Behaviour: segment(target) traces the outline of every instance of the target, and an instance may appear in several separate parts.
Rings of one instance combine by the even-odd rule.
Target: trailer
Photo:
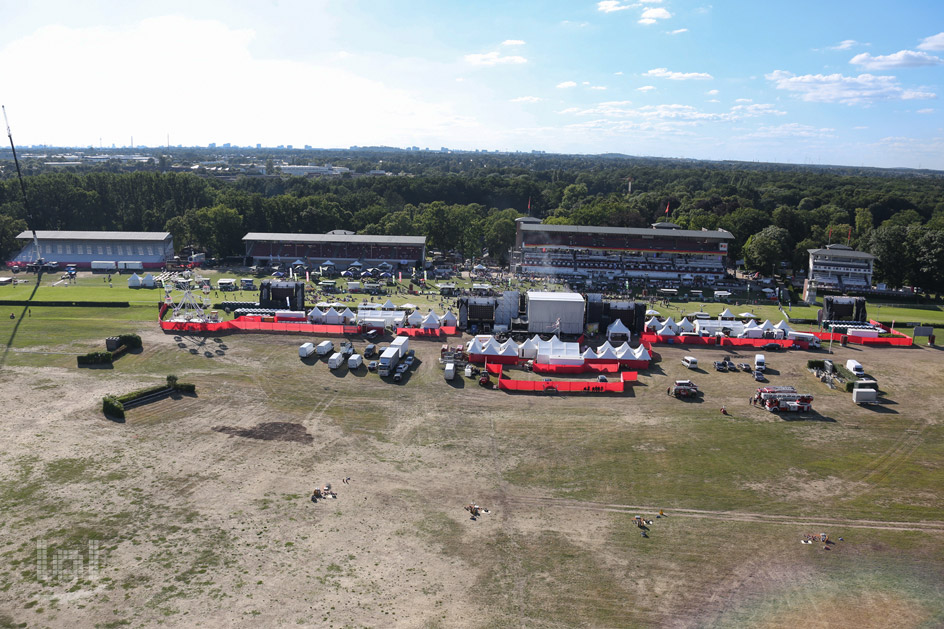
[[[791,340],[806,342],[810,348],[821,349],[821,340],[812,333],[808,333],[793,331],[787,332],[787,338]]]
[[[234,292],[237,290],[236,281],[233,279],[224,278],[217,281],[218,290],[226,292]]]
[[[855,404],[873,404],[877,403],[877,392],[875,389],[865,388],[860,388],[852,390],[852,399]]]
[[[117,264],[113,261],[91,261],[91,269],[94,274],[96,272],[101,273],[112,273],[117,271]]]
[[[381,355],[378,365],[378,374],[381,376],[389,376],[393,374],[400,360],[401,356],[399,348],[391,346],[385,349]]]

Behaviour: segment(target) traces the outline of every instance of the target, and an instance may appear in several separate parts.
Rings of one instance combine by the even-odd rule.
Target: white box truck
[[[454,379],[456,371],[455,363],[451,362],[445,364],[444,375],[445,380],[450,381]]]
[[[328,361],[328,365],[329,369],[336,369],[342,366],[345,361],[345,357],[341,353],[337,352],[331,355]]]
[[[860,388],[853,390],[852,395],[853,402],[857,404],[862,404],[877,403],[877,391],[873,389]]]
[[[406,354],[409,350],[409,336],[397,336],[391,344],[390,347],[396,347],[400,349],[400,358],[402,359]]]
[[[381,376],[389,376],[393,374],[401,357],[400,351],[398,347],[390,346],[384,350],[384,351],[381,355],[378,366],[378,374]]]
[[[846,363],[846,369],[851,372],[858,377],[865,375],[864,369],[861,364],[857,361],[853,359],[849,359]]]
[[[334,351],[334,345],[332,341],[327,340],[320,343],[316,348],[317,356],[321,357],[325,356]]]
[[[798,341],[807,342],[810,348],[821,349],[821,342],[819,338],[810,333],[791,331],[787,333],[787,338]]]
[[[363,363],[363,357],[359,354],[352,354],[348,359],[347,363],[350,370],[355,370],[359,368]]]
[[[756,354],[754,362],[754,370],[757,371],[764,372],[766,368],[765,358],[764,354]]]
[[[304,359],[312,355],[315,351],[315,347],[313,343],[309,342],[302,344],[299,348],[299,357]]]

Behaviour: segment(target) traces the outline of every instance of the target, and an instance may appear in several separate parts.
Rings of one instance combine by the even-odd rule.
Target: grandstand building
[[[25,241],[25,247],[9,262],[8,266],[24,267],[35,263],[40,258],[47,262],[58,262],[60,266],[72,264],[81,270],[96,268],[103,269],[110,263],[115,270],[157,269],[164,267],[166,260],[174,257],[173,236],[168,232],[71,231],[49,231],[37,230],[38,252],[31,231],[24,231],[17,236],[17,240]]]
[[[724,230],[685,230],[672,223],[658,223],[649,228],[630,228],[539,224],[521,220],[517,225],[516,249],[513,255],[515,273],[523,274],[584,277],[605,277],[610,279],[637,278],[689,281],[722,279],[725,275],[725,260],[729,241],[733,240],[733,234]]]
[[[875,255],[855,250],[848,246],[839,244],[831,244],[819,249],[809,249],[809,279],[816,288],[844,291],[849,290],[867,290],[871,288]]]
[[[426,256],[426,237],[419,236],[362,235],[332,232],[327,234],[249,233],[243,238],[246,248],[246,258],[252,258],[252,263],[257,265],[291,263],[298,259],[311,266],[320,266],[329,261],[341,269],[356,261],[370,266],[386,262],[395,268],[421,266]]]

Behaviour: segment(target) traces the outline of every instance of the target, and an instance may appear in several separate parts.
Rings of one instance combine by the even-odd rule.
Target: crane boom
[[[25,186],[15,149],[15,146],[4,106],[0,106],[2,111],[15,165],[23,199],[26,217],[28,222],[28,226],[31,230],[33,238],[34,247],[36,251],[37,262],[41,260],[38,238],[29,204]]]

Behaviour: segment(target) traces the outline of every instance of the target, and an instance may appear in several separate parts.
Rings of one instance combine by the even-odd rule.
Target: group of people
[[[470,503],[470,504],[463,508],[471,514],[470,520],[476,520],[481,515],[490,513],[489,510],[474,503]]]

